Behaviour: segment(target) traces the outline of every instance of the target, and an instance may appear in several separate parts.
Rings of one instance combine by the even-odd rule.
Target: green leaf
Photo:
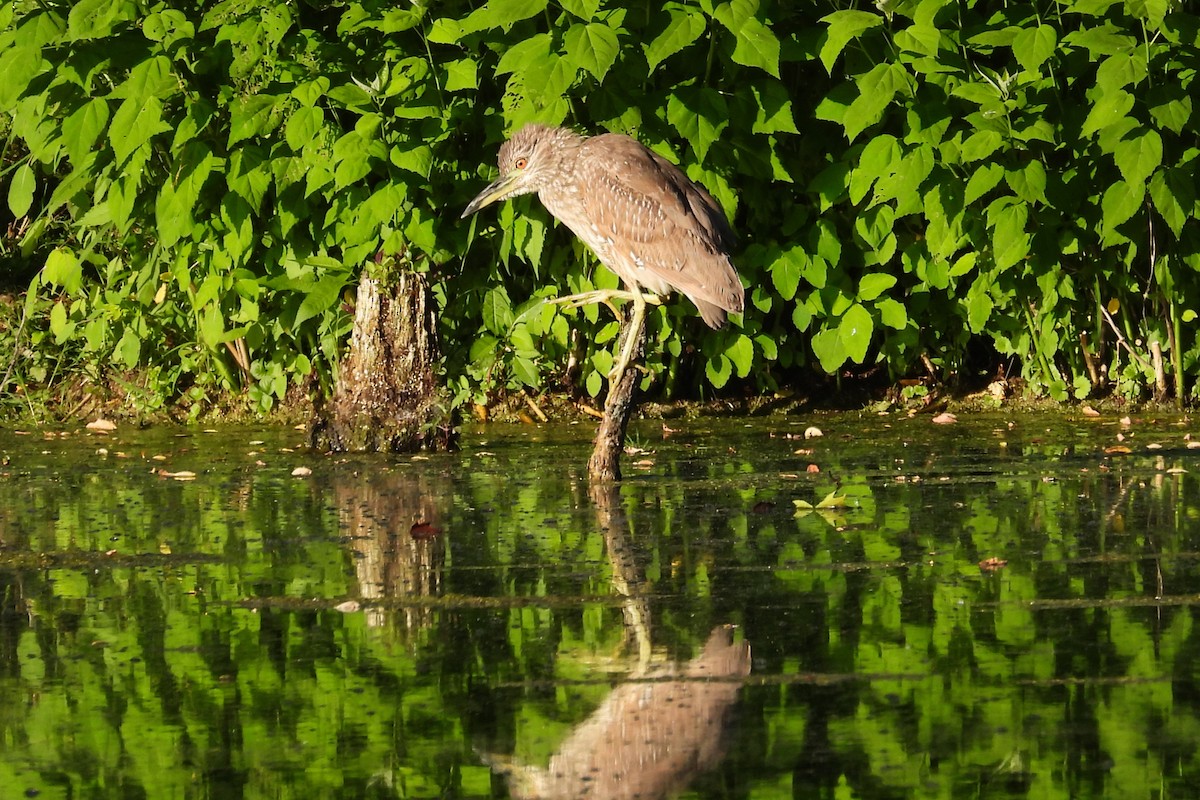
[[[1055,29],[1049,25],[1040,25],[1030,28],[1023,28],[1015,37],[1012,43],[1013,55],[1024,70],[1031,72],[1037,72],[1043,63],[1053,54],[1057,44],[1057,35]]]
[[[506,337],[514,321],[514,316],[508,294],[504,287],[494,287],[487,292],[484,298],[482,310],[483,322],[486,329],[497,336]]]
[[[820,19],[826,25],[825,40],[822,44],[819,55],[821,61],[828,73],[832,74],[834,63],[847,44],[867,30],[881,25],[884,19],[881,15],[865,11],[847,9],[837,11]]]
[[[1170,168],[1156,171],[1150,181],[1149,190],[1153,204],[1176,237],[1181,235],[1184,225],[1191,217],[1196,201],[1196,194],[1194,186],[1194,176],[1189,169]]]
[[[1116,147],[1113,154],[1114,159],[1126,182],[1131,185],[1142,185],[1153,171],[1161,165],[1163,156],[1163,144],[1160,136],[1154,129],[1146,129],[1139,135],[1122,140]]]
[[[541,14],[548,5],[548,0],[489,0],[486,7],[489,13],[489,20],[491,27],[500,27],[507,31],[517,22]]]
[[[978,334],[983,332],[994,308],[994,302],[983,287],[985,283],[984,277],[980,277],[972,286],[968,293],[966,300],[968,325],[972,333]]]
[[[230,104],[229,136],[227,146],[231,147],[238,142],[271,132],[277,124],[279,116],[276,112],[281,99],[272,95],[254,95],[247,97],[241,97]]]
[[[62,123],[63,142],[69,159],[75,164],[80,163],[96,142],[109,120],[109,104],[104,98],[96,97],[83,104],[68,116]]]
[[[125,99],[114,115],[108,131],[109,140],[115,156],[115,166],[120,167],[134,151],[147,142],[156,134],[169,130],[171,126],[162,119],[162,103],[157,97],[149,96],[140,98],[132,97]]]
[[[858,297],[860,301],[873,301],[897,283],[897,278],[893,275],[882,273],[870,273],[862,277],[859,284]]]
[[[445,90],[449,92],[464,91],[472,91],[478,88],[477,63],[474,59],[460,59],[446,64]]]
[[[902,330],[907,326],[908,318],[905,306],[894,298],[880,298],[875,307],[880,312],[880,319],[883,324],[896,330]]]
[[[1012,266],[1021,261],[1028,255],[1031,237],[1026,231],[1029,207],[1023,202],[1013,202],[999,206],[994,214],[989,210],[989,222],[993,225],[992,239],[994,260],[997,268],[1002,270]]]
[[[33,78],[40,73],[46,64],[39,47],[20,45],[6,47],[0,55],[0,112],[8,112],[13,109]]]
[[[1131,185],[1122,180],[1114,182],[1103,195],[1101,206],[1102,210],[1101,232],[1107,237],[1118,227],[1134,216],[1141,206],[1145,189],[1141,186]]]
[[[838,332],[847,356],[857,363],[863,363],[874,332],[874,323],[870,312],[859,303],[855,303],[842,317],[839,323]]]
[[[896,63],[880,63],[871,70],[855,79],[859,95],[846,109],[842,119],[842,124],[848,140],[852,141],[864,130],[880,121],[887,106],[901,89],[907,90],[910,78],[903,65]]]
[[[715,387],[719,389],[726,385],[733,372],[733,364],[730,358],[724,354],[719,354],[708,359],[706,363],[705,372],[710,383]]]
[[[82,265],[73,253],[60,247],[55,249],[47,256],[43,270],[44,280],[50,284],[59,287],[68,293],[73,294],[79,291],[82,286]]]
[[[8,206],[13,216],[18,219],[24,217],[31,208],[37,183],[36,176],[27,160],[20,164],[13,173],[10,182],[7,199]]]
[[[1032,160],[1019,170],[1009,170],[1005,172],[1006,181],[1015,194],[1023,200],[1029,203],[1039,202],[1049,204],[1045,195],[1045,189],[1047,180],[1045,170],[1040,161]]]
[[[559,4],[567,12],[586,21],[594,20],[602,0],[559,0]]]
[[[718,139],[729,122],[729,114],[726,99],[714,90],[705,88],[699,90],[683,86],[670,96],[667,103],[667,120],[692,146],[700,160],[704,160],[710,148]]]
[[[993,130],[986,129],[977,131],[964,142],[961,149],[961,157],[964,163],[969,163],[989,157],[1004,143],[1000,133]]]
[[[1114,92],[1106,92],[1093,106],[1086,118],[1081,130],[1082,136],[1088,136],[1112,125],[1127,115],[1134,105],[1134,96],[1123,90],[1118,90]]]
[[[669,21],[665,29],[647,44],[643,45],[650,72],[669,57],[681,51],[696,40],[704,31],[706,27],[705,17],[701,12],[689,6],[682,9],[672,8],[668,10]]]
[[[963,201],[964,205],[968,205],[983,197],[998,185],[1005,176],[1005,169],[998,163],[990,162],[979,166],[968,181],[965,191]]]
[[[292,331],[298,330],[303,323],[309,319],[318,317],[334,305],[340,297],[347,280],[347,273],[343,271],[330,271],[320,278],[305,292],[303,300],[300,304],[292,324]]]
[[[739,378],[747,377],[753,364],[754,349],[752,340],[744,334],[740,334],[727,348],[725,353],[733,364]]]
[[[715,16],[723,24],[736,36],[736,43],[732,58],[734,62],[745,66],[758,68],[779,79],[780,43],[774,33],[757,16],[749,15],[743,16],[735,10],[728,14],[722,13],[722,9],[734,8],[740,4],[747,6],[752,4],[747,0],[734,0],[729,4],[723,4],[717,8]]]
[[[55,302],[51,310],[50,317],[50,332],[54,336],[56,345],[61,345],[70,339],[75,329],[75,325],[69,323],[65,302]]]
[[[846,350],[838,329],[827,329],[819,332],[811,338],[810,345],[822,368],[828,374],[835,374],[847,358]]]
[[[285,125],[285,141],[293,151],[298,152],[311,142],[320,130],[324,122],[324,109],[314,106],[301,106],[293,111]]]
[[[104,38],[110,34],[117,20],[122,18],[121,14],[126,4],[120,0],[79,0],[72,5],[68,18],[68,33],[71,39],[77,40]]]
[[[598,81],[602,81],[616,59],[620,47],[616,33],[608,25],[600,23],[575,24],[564,34],[564,44],[570,57],[577,66],[592,74]]]
[[[799,133],[795,123],[791,101],[786,89],[781,83],[764,81],[751,84],[750,89],[759,108],[751,132],[758,134],[789,133],[794,135]]]
[[[774,288],[784,300],[790,300],[794,298],[798,289],[803,267],[808,258],[800,247],[791,247],[785,250],[780,251],[775,259],[768,267]]]

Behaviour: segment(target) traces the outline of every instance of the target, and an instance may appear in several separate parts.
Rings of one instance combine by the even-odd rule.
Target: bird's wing
[[[613,133],[588,139],[581,148],[574,170],[587,218],[603,235],[613,237],[613,252],[634,262],[653,276],[693,299],[736,312],[742,311],[743,293],[741,282],[728,259],[728,250],[734,245],[734,236],[724,215],[714,199],[674,165],[631,138]]]

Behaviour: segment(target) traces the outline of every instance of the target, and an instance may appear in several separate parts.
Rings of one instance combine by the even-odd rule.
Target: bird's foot
[[[613,312],[614,316],[620,318],[619,312],[612,301],[616,300],[627,301],[634,301],[639,293],[626,290],[596,290],[555,298],[546,299],[545,303],[563,305],[569,308],[576,308],[586,305],[597,303],[603,303]],[[645,302],[660,305],[663,300],[661,296],[647,292],[639,294]]]

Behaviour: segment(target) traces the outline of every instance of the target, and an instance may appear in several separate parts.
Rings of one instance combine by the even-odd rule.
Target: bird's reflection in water
[[[735,626],[717,626],[698,655],[687,662],[649,666],[651,616],[646,598],[635,590],[642,582],[633,549],[629,546],[628,526],[616,486],[611,484],[591,490],[599,525],[604,529],[609,557],[613,565],[614,589],[626,598],[624,616],[635,664],[630,680],[617,686],[591,715],[571,732],[544,768],[510,761],[494,767],[506,774],[512,796],[524,800],[568,800],[586,798],[653,800],[682,789],[699,773],[717,764],[724,755],[727,731],[741,684],[751,671],[750,643],[735,637]]]

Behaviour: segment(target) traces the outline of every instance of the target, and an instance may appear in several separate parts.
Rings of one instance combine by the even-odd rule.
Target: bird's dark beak
[[[481,191],[467,206],[460,218],[466,218],[486,206],[506,196],[517,178],[517,174],[507,174],[498,178]]]

